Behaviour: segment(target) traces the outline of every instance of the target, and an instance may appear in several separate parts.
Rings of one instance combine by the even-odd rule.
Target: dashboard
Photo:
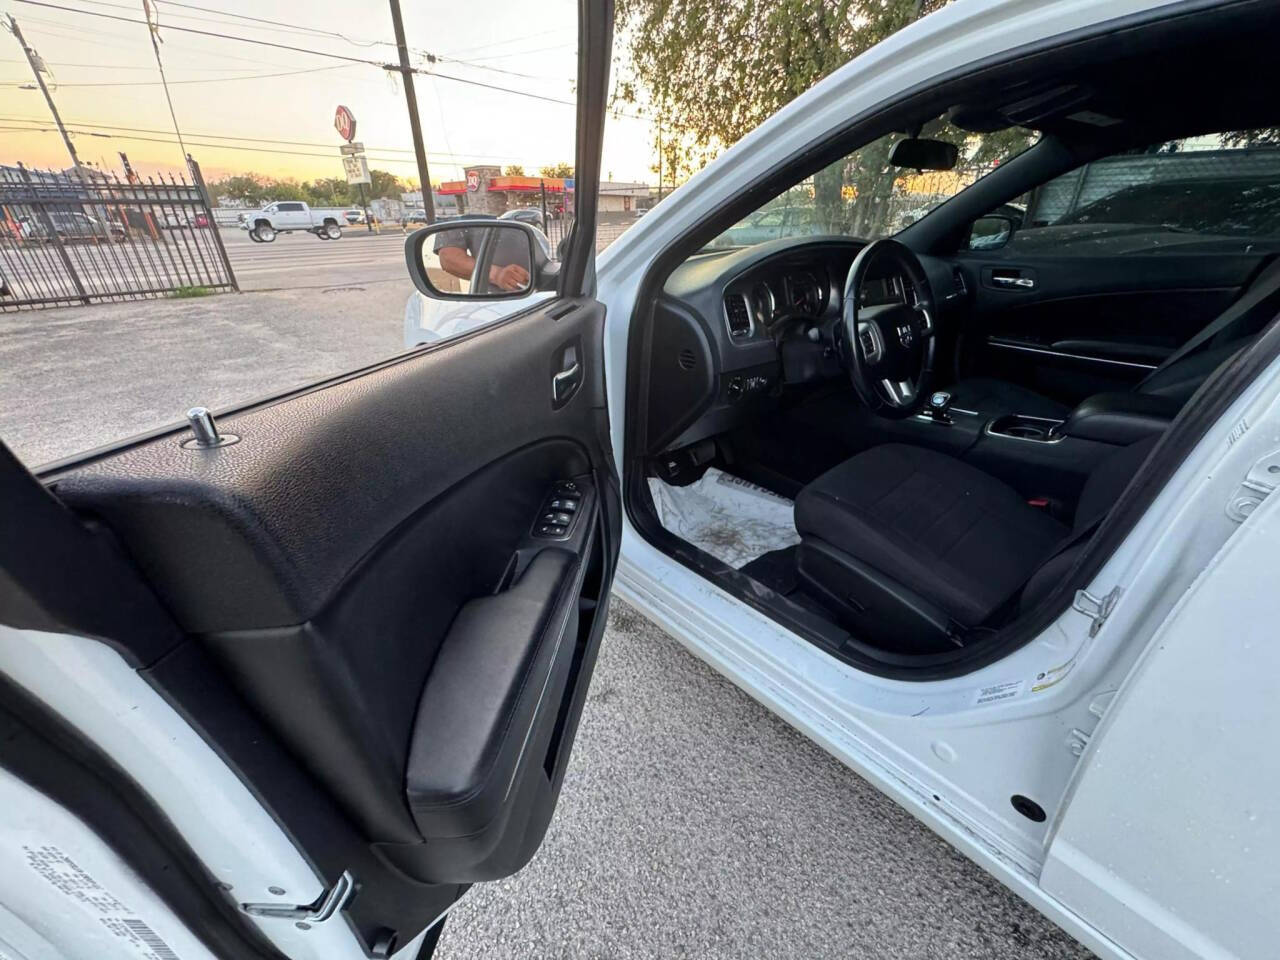
[[[743,248],[697,253],[672,271],[655,312],[651,343],[650,452],[672,451],[731,429],[745,419],[767,413],[790,387],[846,375],[836,355],[834,329],[840,321],[844,285],[852,262],[865,244],[847,237],[781,239]],[[868,277],[860,292],[862,307],[905,302],[913,293],[899,276]],[[939,260],[925,263],[935,295],[935,314],[952,299],[953,263]],[[939,283],[948,285],[938,297]]]

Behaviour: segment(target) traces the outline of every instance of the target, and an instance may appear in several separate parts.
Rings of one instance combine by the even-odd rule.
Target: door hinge
[[[1091,702],[1088,710],[1090,715],[1095,718],[1090,730],[1086,731],[1079,728],[1073,728],[1069,733],[1067,739],[1067,747],[1074,756],[1080,757],[1090,742],[1098,724],[1104,716],[1114,697],[1116,691],[1110,690],[1097,695]]]
[[[1122,588],[1117,586],[1099,599],[1083,589],[1077,591],[1073,603],[1073,609],[1091,618],[1092,622],[1089,631],[1089,636],[1094,638],[1115,607],[1122,592]]]
[[[329,919],[346,906],[356,891],[356,883],[350,871],[344,871],[332,887],[320,895],[313,903],[305,905],[292,905],[272,903],[243,903],[240,908],[250,915],[264,917],[289,919],[311,923],[319,923]]]
[[[1226,515],[1236,523],[1242,523],[1268,496],[1280,483],[1280,450],[1270,453],[1255,462],[1230,498],[1226,508]]]

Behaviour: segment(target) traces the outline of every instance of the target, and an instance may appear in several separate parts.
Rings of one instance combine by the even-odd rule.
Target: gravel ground
[[[510,880],[474,888],[451,914],[436,955],[441,960],[548,957],[887,958],[1087,958],[1089,953],[856,775],[769,713],[626,605],[616,601],[555,818],[542,849],[530,866]]]

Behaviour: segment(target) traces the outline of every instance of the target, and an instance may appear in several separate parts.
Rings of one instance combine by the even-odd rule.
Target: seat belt
[[[1278,257],[1258,274],[1245,293],[1212,322],[1197,333],[1171,354],[1154,370],[1141,380],[1134,389],[1138,391],[1153,377],[1187,356],[1246,315],[1261,303],[1280,290],[1280,257]]]

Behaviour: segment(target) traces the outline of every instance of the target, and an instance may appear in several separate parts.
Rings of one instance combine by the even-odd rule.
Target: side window
[[[1023,198],[974,223],[969,249],[1005,248],[1012,254],[1051,253],[1068,257],[1118,254],[1237,253],[1244,247],[1280,250],[1280,140],[1272,130],[1212,134],[1157,144],[1141,150],[1100,159],[1047,182]],[[1000,222],[1006,218],[1011,229],[1002,235]],[[1010,217],[1010,208],[1021,205],[1022,211]]]
[[[539,4],[516,15],[442,16],[428,5],[400,2],[408,66],[397,68],[395,25],[384,0],[338,28],[350,42],[335,40],[333,16],[313,4],[294,4],[296,46],[302,69],[261,70],[262,41],[247,34],[268,27],[218,22],[217,36],[187,32],[165,13],[165,68],[179,74],[189,53],[201,86],[174,88],[173,127],[210,132],[178,144],[172,135],[108,141],[110,149],[89,148],[87,129],[56,135],[37,92],[22,127],[6,131],[0,163],[0,440],[32,469],[183,422],[187,411],[202,406],[217,414],[384,362],[395,355],[481,330],[554,297],[554,267],[589,184],[575,177],[578,21],[576,4]],[[627,137],[604,145],[595,224],[598,251],[638,222],[636,207],[650,202],[658,145],[645,110],[619,125]],[[90,60],[126,115],[147,106],[158,89],[129,84],[156,71],[156,52],[143,42]],[[420,292],[405,260],[406,242],[431,213],[434,221],[492,222],[521,230],[485,244],[484,233],[461,223],[452,243],[426,244],[430,278],[452,297],[438,300]],[[77,43],[32,21],[25,35],[46,64],[90,62]],[[340,47],[348,53],[342,83],[319,87],[313,68]],[[411,133],[405,83],[413,79],[426,148],[420,165]],[[91,34],[98,26],[86,11],[61,12]],[[449,68],[426,77],[429,59],[446,50]],[[176,94],[204,90],[224,111]]]

